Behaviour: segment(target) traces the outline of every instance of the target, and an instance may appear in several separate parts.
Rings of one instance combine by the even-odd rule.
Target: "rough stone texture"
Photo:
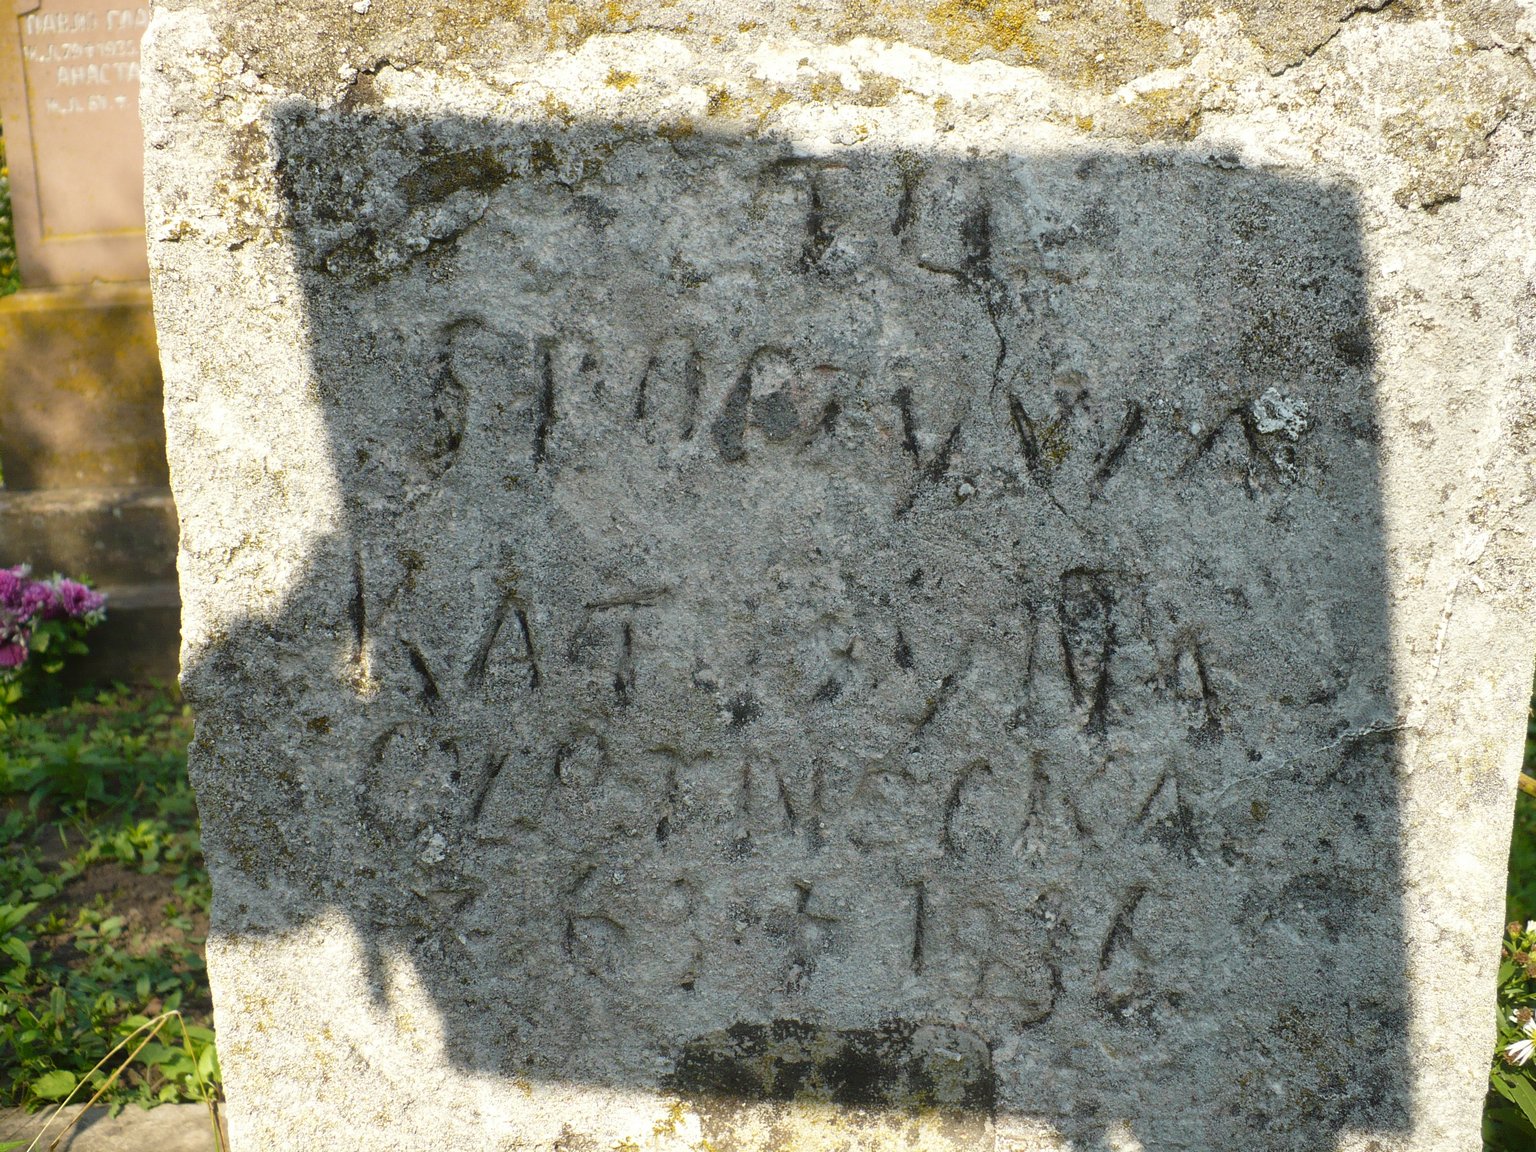
[[[1531,666],[1532,211],[1530,18],[1516,5],[1141,10],[974,3],[487,5],[433,9],[364,2],[167,7],[145,42],[149,217],[184,586],[183,682],[200,715],[193,760],[217,902],[210,952],[235,1146],[604,1149],[1476,1149],[1508,829]]]

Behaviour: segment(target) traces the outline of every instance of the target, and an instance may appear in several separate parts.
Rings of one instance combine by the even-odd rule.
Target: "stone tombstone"
[[[120,0],[13,0],[0,33],[0,94],[19,263],[27,287],[82,284],[97,280],[143,280],[145,276],[142,145],[138,106],[140,40],[150,20],[150,7]]]
[[[1457,14],[1201,7],[723,3],[405,6],[178,1],[158,10],[145,44],[148,200],[184,598],[183,683],[200,719],[191,758],[216,896],[209,955],[235,1148],[532,1149],[1469,1150],[1478,1147],[1512,797],[1531,676],[1532,172],[1531,25],[1513,4]]]

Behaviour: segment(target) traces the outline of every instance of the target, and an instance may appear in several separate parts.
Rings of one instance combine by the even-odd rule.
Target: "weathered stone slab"
[[[991,5],[969,41],[940,19],[816,6],[799,19],[747,2],[605,17],[458,9],[432,27],[384,5],[183,6],[158,16],[145,48],[152,256],[182,539],[185,686],[201,717],[193,759],[217,901],[210,951],[236,1147],[667,1148],[1475,1148],[1512,791],[1531,669],[1527,353],[1528,67],[1437,20],[1272,27],[1164,12],[1114,76],[1064,66],[1107,38],[1095,19]],[[1030,56],[1003,29],[1052,25]],[[1454,58],[1464,81],[1448,96],[1436,71]],[[1421,103],[1412,128],[1384,108]]]
[[[6,485],[10,489],[163,488],[167,483],[161,378],[148,286],[141,284],[22,291],[0,299],[0,354],[6,365],[6,387],[0,391],[0,461]]]

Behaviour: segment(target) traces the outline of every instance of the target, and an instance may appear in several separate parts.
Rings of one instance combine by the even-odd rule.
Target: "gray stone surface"
[[[1530,670],[1530,80],[1522,9],[1443,16],[1320,12],[1251,18],[1160,7],[1133,36],[1067,7],[812,5],[793,18],[770,4],[455,9],[435,16],[375,3],[168,6],[145,43],[151,251],[182,552],[184,685],[200,716],[193,760],[217,902],[210,955],[236,1148],[1472,1149],[1477,1146],[1510,809]]]
[[[48,1149],[57,1138],[57,1152],[215,1152],[218,1146],[208,1109],[204,1104],[164,1105],[149,1110],[127,1107],[112,1117],[107,1109],[71,1105],[61,1110],[50,1108],[33,1114],[16,1109],[0,1110],[0,1144],[17,1140],[35,1142],[38,1149]]]

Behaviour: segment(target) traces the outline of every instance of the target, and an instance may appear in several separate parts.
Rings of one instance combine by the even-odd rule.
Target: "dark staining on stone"
[[[919,446],[917,441],[916,428],[912,408],[912,393],[909,387],[903,386],[894,393],[893,400],[896,404],[901,418],[903,438],[902,448],[913,457],[915,463],[919,457]]]
[[[1216,743],[1223,738],[1224,732],[1220,718],[1218,701],[1201,645],[1196,641],[1191,652],[1195,664],[1205,722],[1199,727],[1191,730],[1191,736],[1196,744]]]
[[[963,422],[957,422],[950,430],[924,472],[925,478],[931,483],[938,483],[944,480],[949,470],[953,452],[959,440],[963,427]]]
[[[851,1108],[941,1112],[992,1116],[996,1105],[996,1083],[989,1046],[976,1034],[957,1027],[894,1020],[869,1028],[838,1029],[782,1018],[769,1023],[741,1023],[689,1040],[662,1085],[678,1095],[732,1105],[765,1102],[817,1101]]]
[[[816,690],[812,696],[812,703],[829,703],[837,699],[843,689],[842,683],[834,677],[829,677]]]
[[[806,239],[803,246],[798,268],[802,272],[811,271],[819,264],[832,243],[834,238],[827,228],[825,208],[817,182],[813,178],[809,184],[809,206],[806,219]]]
[[[572,198],[568,210],[573,214],[580,215],[595,232],[602,232],[620,215],[619,211],[615,208],[592,195],[579,195]]]
[[[464,679],[465,685],[476,686],[483,682],[490,654],[512,605],[513,594],[509,590],[501,596],[487,623],[471,660],[465,671]]]
[[[1183,798],[1176,779],[1164,771],[1148,796],[1136,818],[1137,826],[1144,828],[1149,837],[1170,851],[1178,853],[1191,863],[1195,861],[1199,847],[1199,834],[1193,811]],[[1158,821],[1149,823],[1150,813],[1159,796],[1169,789],[1172,793],[1173,811]]]
[[[842,412],[842,407],[836,399],[829,399],[824,406],[818,424],[820,431],[829,437],[835,435],[837,424]]]
[[[731,727],[736,728],[743,727],[760,717],[761,711],[760,706],[753,695],[748,691],[743,691],[732,698],[728,705],[728,710],[731,717]]]
[[[691,349],[684,365],[684,380],[685,410],[684,422],[680,437],[684,441],[691,440],[694,434],[698,409],[702,395],[704,383],[704,376],[702,356],[697,349]]]
[[[1131,942],[1134,937],[1132,921],[1137,910],[1147,891],[1144,886],[1137,885],[1131,887],[1123,898],[1101,945],[1098,960],[1098,970],[1100,974],[1107,972],[1118,951]]]
[[[411,667],[419,679],[422,699],[429,709],[434,709],[440,700],[439,689],[422,653],[416,645],[406,642],[404,644]]]
[[[553,144],[549,140],[540,139],[531,142],[529,150],[528,163],[531,172],[542,175],[558,173],[560,168],[560,160]]]
[[[781,389],[761,398],[753,398],[751,402],[751,420],[762,432],[765,438],[773,442],[781,442],[791,439],[799,428],[799,420],[792,396],[785,390]]]
[[[1010,394],[1008,398],[1010,422],[1018,439],[1028,475],[1042,488],[1049,487],[1052,474],[1045,464],[1035,423],[1016,396]]]
[[[507,753],[498,757],[493,755],[488,757],[470,806],[468,819],[471,826],[478,825],[481,818],[486,801],[508,758]]]
[[[901,180],[901,188],[896,212],[891,227],[892,236],[899,235],[910,227],[916,219],[916,198],[923,172],[922,166],[911,154],[899,154],[897,159]]]
[[[1333,345],[1341,360],[1350,367],[1368,368],[1372,359],[1373,347],[1369,332],[1364,326],[1358,326],[1336,332],[1332,339]]]
[[[982,774],[992,775],[992,768],[982,760],[967,767],[958,775],[947,796],[943,811],[941,835],[941,852],[945,857],[962,858],[967,855],[965,847],[960,844],[955,834],[955,822],[964,800],[964,789],[975,777]]]
[[[515,610],[515,618],[518,624],[530,673],[530,690],[536,690],[540,687],[542,679],[532,632],[527,613],[522,607],[518,606]]]
[[[499,189],[511,175],[511,168],[500,158],[497,148],[486,146],[473,149],[428,154],[400,183],[401,191],[410,202],[419,204],[440,201],[460,191],[470,191],[490,194]]]
[[[719,414],[711,426],[711,434],[722,459],[729,462],[741,461],[746,455],[745,435],[751,403],[751,364],[743,371],[724,400]]]
[[[1241,431],[1250,458],[1264,462],[1268,469],[1273,470],[1273,465],[1264,454],[1256,421],[1247,406],[1231,410],[1206,431],[1197,443],[1195,451],[1180,469],[1177,478],[1182,480],[1198,461],[1202,459],[1210,452],[1229,424],[1235,421]],[[1255,495],[1251,483],[1247,491],[1251,499]]]
[[[1142,405],[1136,401],[1130,401],[1115,440],[1095,471],[1089,492],[1090,499],[1098,498],[1103,486],[1119,467],[1129,446],[1145,427],[1145,414]]]
[[[532,460],[536,469],[546,462],[549,438],[555,418],[555,389],[552,359],[553,350],[550,344],[545,343],[540,346],[538,355],[539,387],[536,409]]]
[[[965,249],[961,277],[978,295],[995,334],[998,345],[994,360],[990,391],[994,393],[1001,382],[1003,366],[1006,360],[1008,347],[1002,324],[1004,318],[1013,312],[1006,283],[992,269],[992,229],[990,204],[983,201],[965,217],[961,225],[961,239]]]
[[[633,417],[637,422],[644,421],[647,415],[647,397],[650,378],[652,373],[657,368],[657,361],[654,356],[649,359],[645,368],[641,375],[636,391]]]
[[[782,777],[778,777],[777,782],[778,797],[784,820],[784,828],[791,833],[799,829],[799,819],[786,785]]]
[[[898,666],[908,671],[914,667],[914,661],[912,651],[902,631],[899,627],[897,631],[894,652],[894,658]]]
[[[1117,646],[1114,612],[1114,593],[1106,574],[1091,569],[1073,569],[1063,573],[1057,605],[1060,644],[1065,675],[1076,704],[1089,706],[1089,716],[1084,730],[1102,736],[1107,731],[1107,714],[1111,685],[1111,660]]]
[[[949,699],[953,696],[958,677],[957,673],[951,672],[942,678],[937,693],[927,701],[924,710],[914,727],[913,736],[921,736],[933,722]]]
[[[613,684],[616,697],[620,706],[628,706],[633,698],[636,680],[636,675],[633,657],[633,626],[627,622],[621,628],[621,645],[618,666],[615,672]]]
[[[352,560],[352,593],[347,606],[347,613],[352,632],[353,646],[350,661],[355,667],[360,667],[366,655],[367,625],[364,575],[362,556],[360,550],[354,550]]]
[[[923,975],[924,952],[926,940],[927,902],[926,884],[922,881],[918,881],[912,885],[914,891],[913,908],[913,939],[910,957],[910,967],[914,975]]]

